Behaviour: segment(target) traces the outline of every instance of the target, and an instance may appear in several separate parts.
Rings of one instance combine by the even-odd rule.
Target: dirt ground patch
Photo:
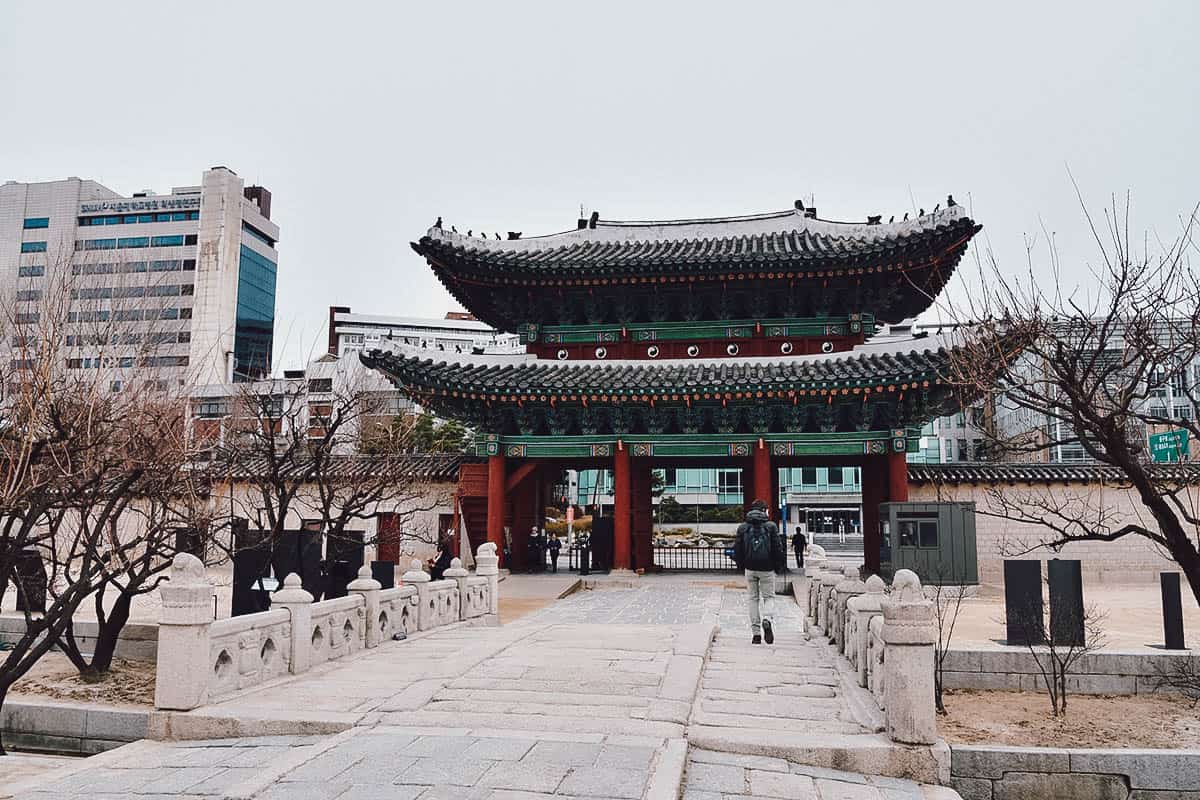
[[[23,677],[14,684],[9,693],[10,697],[32,696],[51,699],[101,703],[107,705],[153,706],[155,687],[155,664],[151,662],[139,662],[116,659],[107,678],[102,682],[91,684],[81,681],[76,669],[62,653],[53,651],[48,653]]]
[[[944,701],[949,714],[938,718],[940,735],[951,744],[1002,744],[1019,746],[1063,747],[1200,748],[1200,707],[1193,708],[1191,701],[1179,697],[1142,695],[1130,696],[1070,695],[1065,719],[1056,719],[1051,715],[1048,695],[1029,692],[947,690]]]
[[[534,612],[554,602],[555,598],[544,597],[536,598],[505,598],[502,592],[498,604],[499,617],[502,624],[508,624],[526,615]]]

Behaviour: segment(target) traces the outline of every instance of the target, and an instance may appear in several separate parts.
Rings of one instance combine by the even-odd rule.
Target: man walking
[[[559,538],[555,534],[549,538],[548,549],[553,573],[557,573],[557,568],[561,545]]]
[[[796,530],[792,538],[792,545],[795,555],[798,569],[804,569],[804,552],[807,545],[807,540],[800,524],[797,524]]]
[[[768,645],[774,643],[772,613],[775,588],[775,566],[785,559],[785,551],[776,525],[768,519],[766,502],[757,498],[752,504],[745,521],[738,527],[735,545],[735,561],[745,572],[747,583],[749,610],[753,644],[760,644],[764,639]]]

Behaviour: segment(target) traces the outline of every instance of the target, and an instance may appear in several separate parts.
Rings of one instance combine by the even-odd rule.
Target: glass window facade
[[[18,277],[42,277],[45,273],[45,265],[26,265],[18,267]]]
[[[20,252],[23,253],[43,253],[47,251],[47,242],[43,241],[30,241],[26,242],[22,242]]]
[[[265,378],[270,374],[273,340],[277,268],[275,262],[242,244],[240,251],[236,322],[234,348],[234,381],[244,381]]]
[[[49,227],[49,217],[38,217],[36,218],[25,218],[23,224],[23,229],[43,229]]]

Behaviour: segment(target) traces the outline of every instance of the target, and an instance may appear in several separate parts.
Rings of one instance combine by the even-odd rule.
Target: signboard
[[[126,199],[113,199],[96,202],[82,203],[80,207],[80,213],[150,211],[193,209],[200,207],[200,195],[188,195],[186,196],[169,196]]]
[[[1189,450],[1188,432],[1185,428],[1161,433],[1151,434],[1148,438],[1152,462],[1177,462],[1187,459]]]

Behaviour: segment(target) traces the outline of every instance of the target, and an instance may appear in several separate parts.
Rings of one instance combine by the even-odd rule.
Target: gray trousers
[[[775,590],[775,573],[769,570],[763,571],[746,569],[745,573],[747,584],[750,623],[753,635],[761,635],[762,629],[762,620],[767,619],[773,623],[773,609]]]

